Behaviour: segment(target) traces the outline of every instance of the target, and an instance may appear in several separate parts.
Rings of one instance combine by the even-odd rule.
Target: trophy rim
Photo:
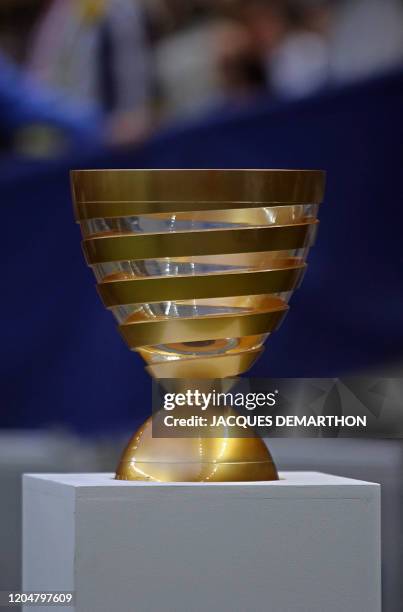
[[[264,204],[274,203],[305,204],[321,204],[324,198],[326,175],[325,170],[305,169],[128,169],[88,169],[71,171],[71,179],[73,195],[76,204],[91,203],[153,202],[176,203],[182,202],[193,203],[202,202],[215,204],[247,203]]]

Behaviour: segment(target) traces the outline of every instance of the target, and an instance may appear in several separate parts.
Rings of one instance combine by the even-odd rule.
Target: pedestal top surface
[[[316,472],[280,472],[278,481],[228,482],[205,483],[201,482],[172,482],[168,483],[137,481],[127,481],[115,480],[112,473],[49,474],[24,474],[24,486],[56,494],[74,494],[81,497],[98,495],[102,497],[123,497],[133,498],[134,496],[160,493],[166,495],[170,493],[185,495],[189,492],[193,495],[216,495],[222,493],[227,495],[243,493],[260,497],[338,497],[359,498],[366,497],[380,488],[378,484]]]

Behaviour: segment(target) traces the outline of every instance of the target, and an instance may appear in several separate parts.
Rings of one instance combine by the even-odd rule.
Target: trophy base
[[[278,480],[278,473],[272,458],[263,440],[257,437],[245,438],[152,438],[152,422],[150,417],[140,428],[132,438],[123,454],[116,473],[116,480],[123,480],[161,482],[241,482]]]

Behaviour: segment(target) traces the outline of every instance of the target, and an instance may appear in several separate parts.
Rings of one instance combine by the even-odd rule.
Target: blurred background
[[[20,476],[22,472],[55,471],[113,471],[125,441],[150,412],[151,384],[138,357],[127,350],[116,331],[114,320],[98,301],[92,277],[83,260],[78,229],[74,226],[69,189],[69,168],[324,168],[328,173],[327,198],[321,210],[321,228],[304,283],[292,301],[292,309],[280,331],[274,335],[251,375],[265,377],[297,376],[328,377],[367,373],[401,376],[403,360],[403,196],[401,184],[403,158],[403,0],[60,0],[2,0],[0,4],[0,190],[4,212],[1,309],[2,321],[0,441],[0,591],[20,586]],[[396,440],[270,440],[270,446],[280,469],[312,469],[381,482],[383,494],[383,555],[384,611],[401,611],[403,558],[403,442]]]

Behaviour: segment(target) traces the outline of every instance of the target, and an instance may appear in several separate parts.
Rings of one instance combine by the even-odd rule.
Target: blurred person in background
[[[329,56],[328,29],[330,17],[328,0],[245,0],[238,3],[238,13],[242,21],[248,28],[265,65],[267,87],[274,96],[282,98],[296,98],[312,94],[325,86],[329,76]]]
[[[52,0],[40,21],[34,34],[28,65],[30,72],[47,85],[62,90],[73,100],[97,106],[109,117],[110,142],[118,144],[128,144],[143,139],[148,133],[150,126],[151,70],[152,70],[143,3],[139,0]]]
[[[242,107],[246,105],[265,90],[265,71],[263,62],[256,52],[254,42],[248,29],[235,21],[228,20],[221,23],[216,29],[215,52],[218,77],[221,88],[221,102],[234,107]]]
[[[83,104],[83,117],[92,108],[90,115],[103,116],[102,139],[105,144],[129,144],[142,141],[161,120],[181,119],[223,108],[245,106],[262,90],[280,101],[312,95],[329,85],[346,82],[392,67],[403,61],[403,0],[24,0],[23,6],[31,6],[30,19],[37,22],[29,48],[27,16],[23,18],[19,37],[20,20],[25,13],[9,0],[8,23],[13,24],[14,37],[0,32],[1,45],[15,49],[15,58],[25,62],[33,76],[40,80],[47,92],[60,91],[66,96],[51,94],[54,112],[65,116]]]
[[[44,5],[47,0],[1,0],[0,5],[0,45],[3,52],[13,61],[21,64],[25,61],[26,53],[27,41],[32,30],[33,25],[39,17]]]
[[[51,154],[63,153],[70,148],[86,145],[90,147],[102,141],[103,133],[103,123],[101,115],[93,107],[75,104],[66,102],[60,94],[43,87],[33,80],[27,77],[25,73],[0,51],[0,150],[1,154],[12,153],[34,156],[47,156]]]
[[[403,0],[237,0],[238,14],[250,30],[265,63],[268,88],[272,94],[281,99],[297,98],[313,94],[328,86],[368,77],[403,65]]]
[[[217,76],[215,47],[216,35],[216,16],[209,3],[195,0],[164,0],[160,3],[163,17],[160,37],[155,46],[155,56],[156,78],[162,115],[166,119],[174,119],[178,117],[189,116],[203,111],[220,92],[220,84]]]
[[[354,81],[387,71],[403,65],[403,0],[339,0],[335,3],[331,41],[331,71],[332,79],[339,84]]]
[[[161,0],[160,5],[162,20],[161,36],[155,47],[156,73],[163,115],[166,119],[193,116],[231,105],[237,107],[246,105],[251,98],[264,88],[264,73],[261,59],[257,53],[248,29],[232,15],[220,1],[206,0]]]
[[[311,95],[329,85],[330,55],[329,41],[331,18],[329,0],[295,0],[289,4],[288,15],[288,30],[286,35],[272,54],[270,65],[270,82],[276,94],[284,98],[298,98]]]

